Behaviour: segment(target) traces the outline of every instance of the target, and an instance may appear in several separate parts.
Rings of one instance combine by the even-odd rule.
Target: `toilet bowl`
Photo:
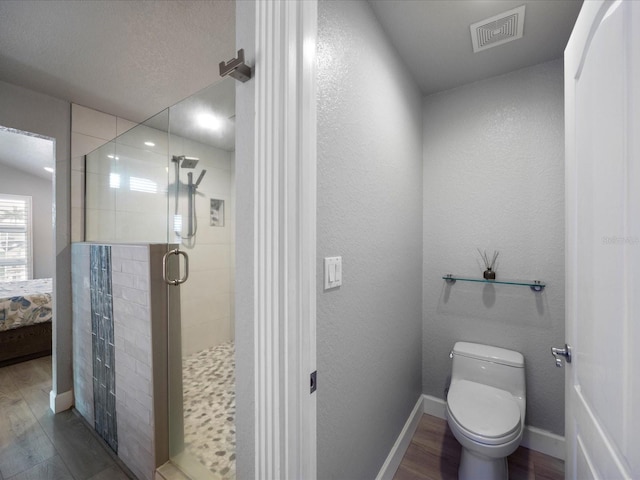
[[[462,453],[458,476],[460,480],[474,479],[501,480],[508,480],[507,456],[514,452],[521,442],[524,426],[524,418],[526,409],[524,367],[524,358],[520,353],[496,347],[465,342],[457,342],[451,354],[453,361],[451,383],[447,397],[447,421],[452,432],[462,447]]]

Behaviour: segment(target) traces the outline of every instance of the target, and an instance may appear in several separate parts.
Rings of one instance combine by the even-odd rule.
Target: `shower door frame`
[[[236,339],[238,383],[241,376],[251,372],[253,383],[248,388],[250,400],[237,391],[237,419],[253,413],[251,420],[237,426],[238,442],[254,440],[245,452],[238,449],[237,477],[314,480],[317,476],[316,453],[316,394],[310,391],[310,374],[316,370],[316,47],[317,37],[317,0],[298,2],[275,0],[268,2],[236,2],[236,38],[238,47],[245,49],[246,62],[254,67],[254,80],[236,86],[237,110],[236,177],[238,193],[244,188],[252,192],[251,198],[238,199],[237,249]]]

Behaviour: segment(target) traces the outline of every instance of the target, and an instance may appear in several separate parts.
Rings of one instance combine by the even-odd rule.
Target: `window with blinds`
[[[32,278],[32,249],[31,244],[32,240],[31,223],[32,212],[31,197],[5,194],[0,194],[0,282],[28,280]]]

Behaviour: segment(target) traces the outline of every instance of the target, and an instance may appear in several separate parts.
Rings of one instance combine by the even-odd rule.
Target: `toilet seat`
[[[521,432],[521,414],[519,406],[511,394],[503,390],[466,380],[459,380],[452,385],[448,393],[447,402],[447,409],[450,415],[460,429],[461,433],[471,440],[482,444],[497,445],[509,442],[518,437]]]

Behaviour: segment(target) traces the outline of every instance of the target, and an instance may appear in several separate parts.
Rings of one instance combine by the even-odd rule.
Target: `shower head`
[[[182,160],[181,167],[182,168],[192,169],[196,167],[197,163],[199,162],[199,158],[195,157],[192,157],[182,156]]]
[[[202,181],[204,176],[206,172],[206,169],[203,169],[201,173],[195,183],[195,186],[198,187],[201,182]]]
[[[181,161],[181,168],[191,169],[195,168],[198,162],[199,162],[199,158],[195,157],[190,157],[182,155],[180,156],[174,156],[172,157],[172,161],[180,164]]]

